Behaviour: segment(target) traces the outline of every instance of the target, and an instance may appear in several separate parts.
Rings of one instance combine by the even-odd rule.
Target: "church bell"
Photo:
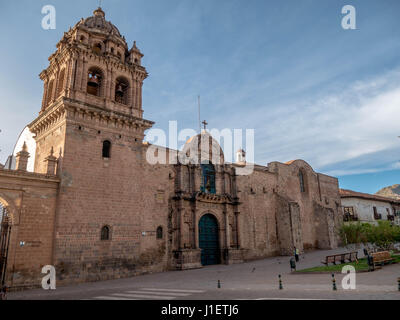
[[[97,75],[95,74],[89,74],[89,76],[88,85],[94,87],[98,87],[99,85],[99,79]]]
[[[124,92],[121,84],[120,83],[117,87],[116,94],[119,96],[123,96]]]

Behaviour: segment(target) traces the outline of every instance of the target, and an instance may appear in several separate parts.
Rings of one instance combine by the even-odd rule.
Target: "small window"
[[[156,234],[157,239],[163,239],[163,229],[160,225],[157,229]]]
[[[374,218],[375,220],[379,220],[382,219],[382,215],[378,213],[378,212],[376,207],[373,207]]]
[[[101,238],[102,242],[104,240],[110,240],[110,228],[107,226],[103,226],[101,230]]]
[[[344,207],[344,221],[356,221],[357,219],[357,217],[354,212],[354,208],[352,207]]]
[[[110,158],[111,144],[111,142],[107,140],[103,142],[103,146],[102,153],[103,158]]]
[[[201,164],[202,173],[202,177],[201,192],[203,192],[211,194],[215,194],[216,192],[216,185],[215,180],[216,182],[215,172],[215,168],[213,164],[209,163],[203,163],[205,164]]]

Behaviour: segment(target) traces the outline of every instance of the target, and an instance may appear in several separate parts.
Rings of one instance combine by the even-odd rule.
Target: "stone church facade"
[[[0,199],[3,215],[0,255],[2,276],[8,286],[41,286],[41,268],[46,265],[55,265],[58,284],[72,283],[126,277],[144,273],[196,268],[219,263],[229,264],[278,255],[291,255],[295,246],[301,250],[336,248],[338,244],[337,229],[342,220],[338,182],[336,178],[315,172],[305,161],[297,160],[286,163],[273,162],[265,166],[255,165],[252,174],[242,176],[237,172],[247,164],[243,160],[236,163],[225,163],[220,148],[206,130],[186,143],[197,151],[197,141],[208,140],[213,146],[207,154],[213,157],[214,145],[220,151],[217,162],[179,163],[178,151],[162,148],[156,149],[166,154],[168,159],[178,159],[177,163],[150,164],[145,160],[151,146],[143,141],[146,132],[154,123],[143,118],[142,99],[142,84],[148,75],[141,61],[143,55],[134,43],[131,49],[116,27],[105,19],[105,14],[99,7],[91,17],[80,21],[66,33],[57,45],[57,51],[49,57],[50,66],[39,75],[44,83],[43,103],[38,116],[28,127],[35,136],[36,143],[34,172],[27,172],[27,161],[30,155],[26,145],[17,155],[16,171],[0,168]]]

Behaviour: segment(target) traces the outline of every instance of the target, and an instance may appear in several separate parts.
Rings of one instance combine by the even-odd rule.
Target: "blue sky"
[[[180,128],[197,128],[197,95],[201,94],[202,118],[207,119],[211,128],[255,128],[255,159],[258,164],[302,158],[311,164],[315,170],[339,177],[340,187],[373,193],[383,187],[400,182],[400,31],[400,2],[396,0],[324,0],[287,0],[283,1],[253,0],[152,0],[102,0],[107,20],[111,20],[126,38],[130,46],[134,40],[145,55],[143,62],[151,76],[144,83],[143,101],[146,118],[156,122],[155,128],[168,129],[168,120],[177,120]],[[47,59],[64,32],[82,17],[91,16],[99,1],[38,1],[0,1],[0,29],[1,39],[0,62],[0,162],[4,163],[23,127],[36,117],[40,109],[42,94],[42,84],[37,75],[48,65]],[[41,8],[48,4],[55,5],[57,12],[57,29],[46,31],[41,28]],[[357,11],[357,30],[341,29],[342,7],[348,4],[354,5]]]

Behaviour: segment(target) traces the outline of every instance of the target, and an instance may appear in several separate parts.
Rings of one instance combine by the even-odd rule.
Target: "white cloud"
[[[336,175],[374,172],[397,169],[399,164],[393,165],[398,159],[394,158],[400,148],[400,128],[399,124],[400,116],[400,70],[396,70],[363,82],[358,81],[344,90],[326,96],[312,97],[284,105],[262,108],[272,111],[266,112],[261,109],[256,114],[245,119],[248,126],[252,124],[258,133],[256,141],[256,158],[261,164],[276,160],[283,161],[299,158],[306,159],[316,170],[328,170]],[[346,162],[349,168],[345,169],[334,166]]]

